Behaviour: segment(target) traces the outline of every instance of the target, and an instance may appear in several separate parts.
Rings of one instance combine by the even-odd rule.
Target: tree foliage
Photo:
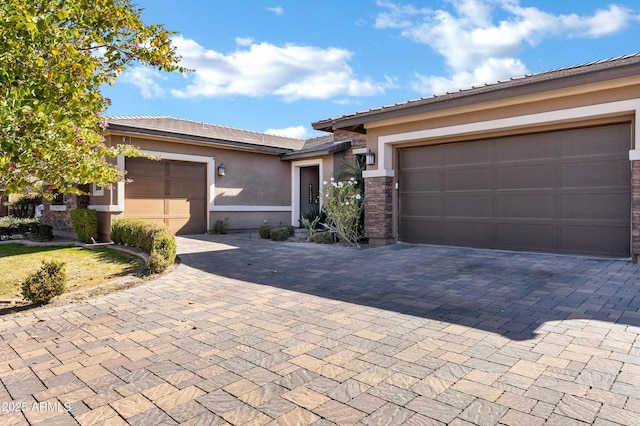
[[[128,64],[139,63],[165,71],[187,71],[179,66],[179,58],[169,38],[172,33],[160,25],[145,25],[140,18],[141,10],[127,0],[3,0],[0,4],[0,185],[9,193],[18,193],[41,182],[44,194],[79,192],[76,185],[93,182],[105,185],[125,178],[110,159],[122,154],[135,156],[136,150],[128,145],[106,146],[102,133],[106,124],[100,117],[111,102],[101,95],[100,89],[103,84],[112,84]]]

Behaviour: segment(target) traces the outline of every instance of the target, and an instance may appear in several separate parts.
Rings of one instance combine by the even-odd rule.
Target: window
[[[66,194],[56,194],[55,198],[52,200],[50,208],[51,211],[66,211],[66,204],[67,198]]]
[[[95,196],[104,196],[104,187],[96,184],[94,182],[92,190],[92,195]]]

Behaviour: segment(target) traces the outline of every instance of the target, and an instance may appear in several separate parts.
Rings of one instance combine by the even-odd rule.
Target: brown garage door
[[[630,168],[628,157],[631,130],[629,124],[610,125],[457,143],[399,149],[399,229],[401,241],[433,244],[563,253],[614,256],[630,256]]]
[[[126,185],[125,194],[125,216],[145,219],[166,223],[175,234],[206,233],[206,164],[190,162],[163,160],[159,161],[137,158],[128,158],[126,162],[127,178],[132,179],[132,183]]]

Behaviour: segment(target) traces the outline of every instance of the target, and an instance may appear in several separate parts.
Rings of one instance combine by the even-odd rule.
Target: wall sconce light
[[[369,150],[368,150],[366,154],[366,165],[374,165],[375,163],[375,154],[373,151]]]
[[[220,164],[220,165],[217,170],[218,170],[218,175],[221,176],[225,176],[225,168],[224,164]]]

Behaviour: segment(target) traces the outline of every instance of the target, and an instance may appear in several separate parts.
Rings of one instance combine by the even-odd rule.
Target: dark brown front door
[[[185,234],[206,233],[206,164],[190,162],[167,160],[156,161],[140,158],[128,158],[126,162],[127,176],[134,181],[126,185],[125,194],[125,216],[161,222],[167,224],[170,230],[176,234]]]
[[[630,167],[628,157],[631,134],[630,124],[619,124],[447,144],[406,148],[398,150],[399,172],[399,232],[401,241],[433,244],[563,253],[626,257],[630,255]]]
[[[315,208],[319,208],[319,166],[300,167],[300,213],[302,214],[306,213]]]

